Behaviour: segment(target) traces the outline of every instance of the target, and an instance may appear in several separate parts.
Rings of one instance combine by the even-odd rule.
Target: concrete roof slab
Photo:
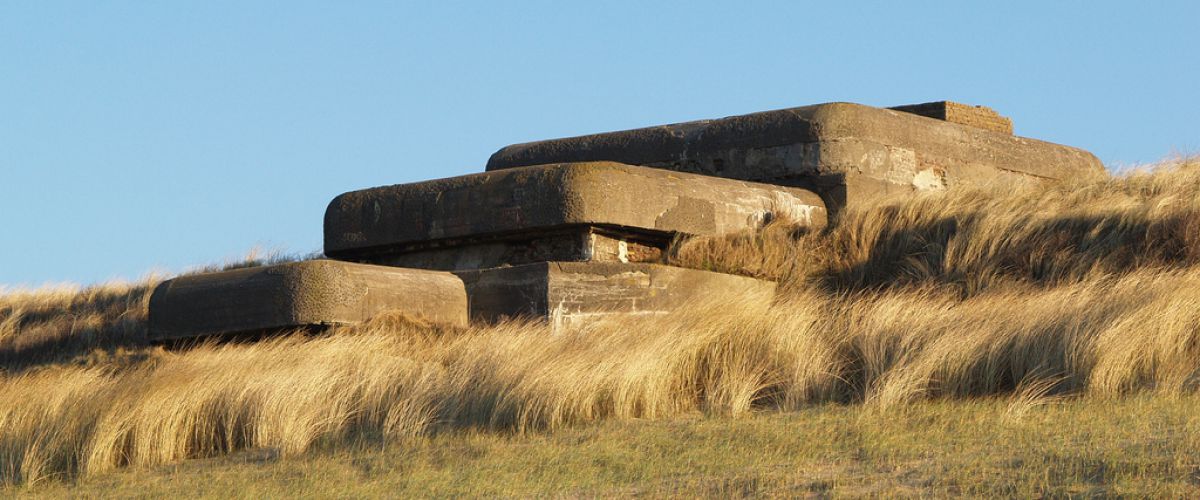
[[[528,165],[561,162],[610,161],[723,177],[810,187],[820,190],[832,209],[847,197],[831,195],[830,185],[849,186],[849,201],[883,192],[913,191],[967,184],[1062,180],[1106,175],[1103,165],[1094,155],[1079,149],[1006,133],[1007,119],[989,116],[973,107],[946,102],[915,106],[909,112],[838,102],[699,121],[511,145],[501,149],[490,157],[486,170],[492,171]],[[917,111],[944,119],[921,116]]]
[[[815,226],[825,225],[824,205],[820,197],[806,190],[606,162],[589,162],[532,166],[416,183],[374,188],[342,194],[331,202],[325,214],[325,255],[339,258],[367,249],[448,239],[551,230],[569,226],[611,227],[665,234],[710,235],[755,228],[772,217],[783,217]]]

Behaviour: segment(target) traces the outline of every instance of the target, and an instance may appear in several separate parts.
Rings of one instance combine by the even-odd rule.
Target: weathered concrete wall
[[[923,116],[1009,135],[1013,134],[1013,125],[1011,119],[1001,115],[994,110],[984,106],[975,106],[949,101],[937,101],[933,102],[890,107],[890,109]]]
[[[357,264],[324,260],[317,260],[178,277],[160,284],[152,294],[149,309],[149,328],[151,340],[166,340],[316,325],[352,324],[364,321],[383,311],[394,310],[433,322],[465,326],[468,320],[466,291],[460,279],[449,273]]]
[[[710,235],[755,228],[771,217],[785,217],[817,227],[825,224],[825,211],[821,198],[810,191],[606,162],[543,165],[350,192],[333,199],[325,215],[325,254],[333,258],[439,269],[466,269],[551,260],[640,260],[628,256],[655,255],[675,234]]]
[[[907,113],[849,103],[831,103],[724,118],[507,146],[493,154],[486,169],[492,171],[533,164],[606,160],[700,174],[804,187],[819,191],[831,209],[889,193],[905,193],[967,185],[1039,182],[1107,175],[1098,158],[1083,150]]]
[[[770,301],[774,296],[776,283],[752,278],[652,264],[589,263],[581,262],[545,262],[512,267],[456,272],[467,286],[472,320],[491,321],[514,317],[530,317],[547,320],[557,329],[568,328],[583,322],[611,315],[646,315],[667,313],[710,293],[729,293]]]

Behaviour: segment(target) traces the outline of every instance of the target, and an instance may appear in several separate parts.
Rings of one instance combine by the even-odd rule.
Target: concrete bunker
[[[729,290],[765,301],[773,300],[776,284],[752,278],[663,265],[663,250],[676,235],[715,235],[755,229],[771,218],[785,217],[815,229],[824,228],[829,213],[874,197],[992,183],[1043,183],[1106,175],[1102,164],[1087,151],[1012,135],[1012,121],[987,108],[943,101],[891,108],[831,103],[631,130],[510,145],[491,155],[484,173],[348,192],[333,199],[324,218],[325,254],[332,259],[179,277],[160,284],[150,300],[150,336],[156,340],[183,339],[273,329],[360,323],[391,310],[436,323],[459,325],[521,317],[546,320],[556,331],[604,316],[660,314],[679,308],[711,290]]]

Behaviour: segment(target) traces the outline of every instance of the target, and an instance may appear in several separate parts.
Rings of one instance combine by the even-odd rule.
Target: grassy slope
[[[226,480],[243,488],[402,487],[483,493],[578,492],[582,493],[791,491],[791,487],[861,494],[876,486],[897,491],[1078,492],[1158,487],[1163,494],[1196,487],[1195,425],[1186,409],[1194,407],[1200,350],[1200,165],[1186,160],[1161,166],[1157,172],[1058,188],[960,192],[862,207],[822,234],[803,234],[781,223],[754,234],[681,243],[672,256],[676,264],[778,278],[789,292],[774,306],[718,296],[671,317],[598,322],[573,335],[550,337],[537,325],[515,324],[448,332],[390,317],[327,337],[165,352],[144,343],[146,284],[0,294],[0,448],[0,481],[47,493],[68,491],[61,478],[87,488],[129,488],[130,493],[170,485],[213,492]],[[177,464],[182,459],[244,454],[287,457],[240,467],[238,459]]]
[[[1200,416],[1195,411],[1197,398],[1136,397],[1112,401],[1078,399],[1032,407],[1002,399],[922,403],[884,414],[853,405],[821,405],[793,412],[769,412],[742,419],[708,418],[694,414],[658,421],[618,421],[522,436],[493,433],[449,433],[386,445],[373,441],[322,447],[302,457],[281,459],[268,451],[243,452],[229,458],[192,461],[146,469],[103,474],[75,484],[54,483],[26,492],[41,495],[170,496],[181,492],[212,497],[355,496],[628,496],[714,496],[828,494],[841,496],[892,495],[1001,495],[1010,496],[1132,494],[1160,497],[1188,497],[1200,490]]]

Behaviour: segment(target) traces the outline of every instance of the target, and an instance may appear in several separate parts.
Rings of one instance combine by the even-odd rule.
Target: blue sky
[[[322,213],[330,198],[347,190],[478,172],[492,152],[505,144],[833,101],[850,101],[882,106],[946,99],[991,106],[1014,119],[1017,134],[1088,148],[1110,165],[1135,164],[1200,149],[1200,2],[1109,2],[884,2],[860,4],[784,2],[591,2],[582,7],[566,2],[411,2],[11,2],[0,5],[0,285],[31,286],[49,282],[89,283],[234,259],[257,247],[301,254],[320,250]]]

